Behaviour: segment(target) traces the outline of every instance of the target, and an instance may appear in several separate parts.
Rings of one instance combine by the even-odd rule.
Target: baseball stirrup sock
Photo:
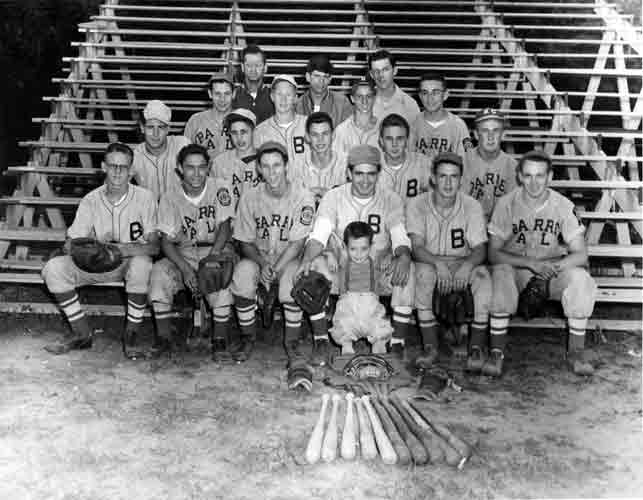
[[[69,322],[72,331],[75,335],[85,337],[90,336],[90,329],[88,321],[80,304],[79,298],[76,291],[66,292],[67,293],[54,294],[55,298]]]
[[[254,300],[239,296],[234,296],[235,308],[241,332],[241,335],[250,336],[254,338],[256,334],[256,301]]]
[[[320,313],[310,316],[311,328],[313,333],[313,337],[315,341],[322,340],[328,340],[328,322],[325,311],[320,312]]]
[[[510,314],[490,314],[490,349],[499,349],[503,351],[507,341],[507,335],[510,318]]]
[[[487,343],[486,338],[487,322],[479,322],[475,321],[471,324],[471,328],[470,330],[471,334],[470,341],[470,346],[485,347]]]
[[[418,309],[418,323],[422,338],[423,345],[431,345],[438,346],[438,324],[433,313],[433,311],[425,309]]]
[[[393,329],[393,339],[397,339],[406,340],[409,331],[412,312],[412,307],[404,306],[393,307],[392,323]]]
[[[302,310],[293,302],[289,302],[287,303],[283,303],[285,326],[285,342],[288,343],[291,341],[298,340],[300,332],[302,320]]]
[[[146,304],[146,294],[141,294],[127,293],[127,328],[131,331],[136,331],[142,325]]]
[[[588,318],[568,318],[568,327],[569,331],[568,342],[568,351],[582,350],[585,346],[585,334]]]
[[[227,336],[228,331],[229,327],[229,322],[231,315],[231,306],[227,305],[213,308],[214,334],[217,337],[223,337]]]
[[[156,327],[155,338],[162,338],[169,339],[171,336],[172,322],[175,315],[171,306],[173,305],[159,302],[153,302],[152,305]]]

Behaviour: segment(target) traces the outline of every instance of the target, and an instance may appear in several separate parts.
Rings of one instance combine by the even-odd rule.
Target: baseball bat
[[[316,423],[307,445],[305,456],[308,463],[313,464],[319,460],[321,455],[322,440],[324,429],[325,416],[328,404],[330,398],[329,394],[323,394],[322,399],[322,406]]]
[[[393,421],[406,445],[411,454],[414,463],[418,465],[425,465],[429,460],[429,456],[421,441],[415,436],[400,414],[390,401],[382,400],[382,404]]]
[[[392,397],[391,402],[399,413],[409,428],[413,433],[422,443],[428,454],[429,459],[431,463],[438,463],[444,461],[445,455],[443,450],[435,436],[423,431],[416,423],[397,398]]]
[[[359,434],[361,454],[364,459],[371,460],[377,457],[377,450],[369,418],[360,398],[355,398],[355,405],[359,422]]]
[[[397,463],[401,465],[407,465],[411,463],[411,453],[400,435],[386,410],[379,400],[373,398],[372,405],[379,417],[383,427],[393,446],[398,457]]]
[[[351,460],[355,459],[357,450],[356,448],[357,444],[356,439],[356,422],[353,409],[353,401],[354,397],[353,393],[347,393],[345,398],[346,400],[346,414],[344,424],[340,449],[341,451],[341,457],[346,460]]]
[[[338,432],[337,419],[340,397],[338,394],[333,394],[332,399],[332,405],[331,414],[322,445],[322,450],[321,457],[325,462],[329,463],[335,460],[337,456]]]
[[[369,396],[362,396],[362,401],[367,412],[372,426],[373,432],[382,461],[386,464],[392,465],[396,463],[398,458],[394,448],[385,432],[379,419],[369,400]]]
[[[447,464],[461,468],[464,463],[463,459],[455,448],[454,448],[434,430],[416,409],[407,401],[402,401],[403,406],[422,430],[432,436],[444,452],[445,459]]]

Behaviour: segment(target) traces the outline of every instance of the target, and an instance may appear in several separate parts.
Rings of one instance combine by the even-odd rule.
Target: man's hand
[[[313,262],[308,260],[302,259],[295,273],[294,278],[296,281],[300,276],[304,276],[308,275],[308,274],[311,269],[312,263]]]
[[[440,260],[436,260],[433,264],[435,268],[437,279],[437,283],[438,291],[442,294],[447,294],[452,290],[453,286],[453,278],[450,270],[446,263]]]
[[[550,279],[556,276],[560,270],[560,269],[556,262],[552,260],[539,260],[533,259],[530,263],[528,267],[531,271],[545,279]]]
[[[389,272],[391,272],[391,284],[394,286],[404,287],[408,281],[410,269],[411,258],[408,253],[403,253],[398,256],[393,258],[389,267]]]
[[[270,284],[276,279],[276,274],[271,264],[266,263],[261,269],[261,279],[264,283],[269,285]]]
[[[338,271],[339,265],[338,261],[334,253],[330,251],[326,251],[325,254],[328,269],[331,273],[335,273]]]
[[[455,291],[459,291],[465,289],[469,282],[472,270],[473,270],[473,265],[467,261],[464,261],[456,271],[453,275],[452,282],[454,292]]]
[[[199,294],[198,282],[198,278],[196,272],[190,265],[186,263],[180,269],[184,283],[188,290],[194,295]]]

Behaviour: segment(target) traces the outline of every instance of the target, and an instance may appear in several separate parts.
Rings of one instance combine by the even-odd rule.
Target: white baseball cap
[[[297,84],[293,76],[285,74],[281,74],[276,76],[275,76],[273,80],[271,85],[271,89],[280,81],[285,81],[291,84],[296,90],[297,88]]]
[[[160,100],[152,100],[148,102],[143,111],[143,115],[146,121],[152,119],[156,119],[165,124],[169,124],[171,120],[171,109],[167,106]]]

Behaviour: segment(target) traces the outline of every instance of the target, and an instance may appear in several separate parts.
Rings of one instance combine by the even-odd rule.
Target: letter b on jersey
[[[451,245],[453,249],[457,249],[461,248],[465,246],[464,232],[463,228],[451,229]]]

